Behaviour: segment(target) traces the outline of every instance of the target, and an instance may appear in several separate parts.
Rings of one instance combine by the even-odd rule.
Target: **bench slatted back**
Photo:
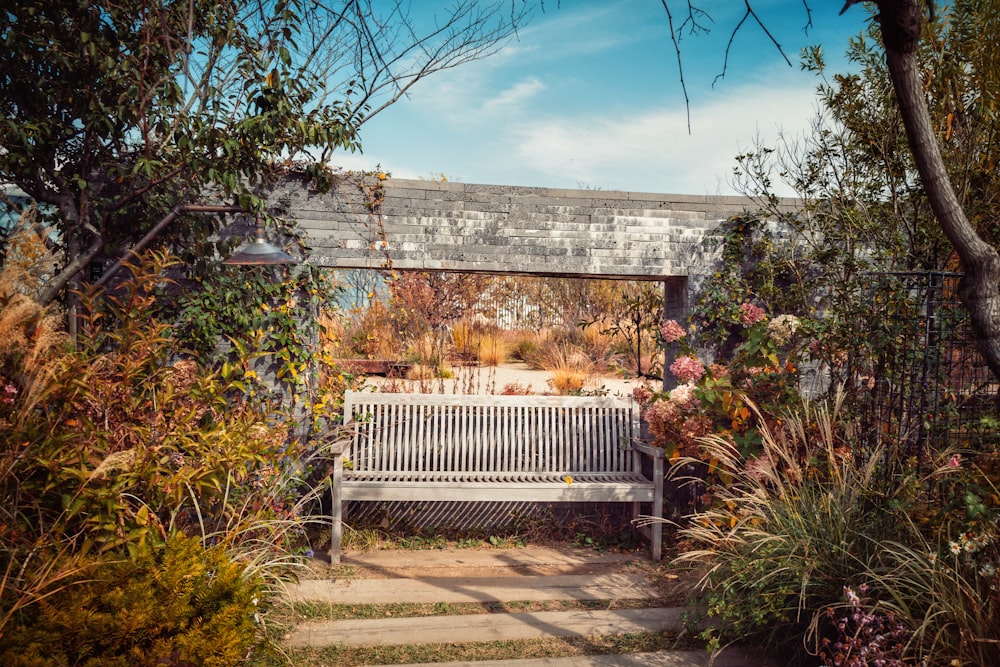
[[[345,395],[345,424],[355,423],[353,440],[345,455],[351,466],[344,475],[355,475],[369,472],[431,474],[531,476],[539,474],[640,473],[639,457],[630,444],[638,434],[638,406],[631,397],[498,396],[371,393],[351,391]]]

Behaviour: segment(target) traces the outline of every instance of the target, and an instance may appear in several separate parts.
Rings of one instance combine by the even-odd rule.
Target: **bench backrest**
[[[345,456],[354,472],[552,473],[613,472],[639,472],[640,462],[631,442],[639,436],[639,407],[631,397],[593,396],[520,396],[372,393],[348,391],[345,397],[345,424],[354,424],[354,436]]]

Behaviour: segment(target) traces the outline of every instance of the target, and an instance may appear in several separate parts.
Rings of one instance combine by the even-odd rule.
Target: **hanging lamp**
[[[254,241],[247,244],[222,262],[227,265],[280,265],[297,264],[299,260],[286,253],[266,240],[262,216],[256,215]]]

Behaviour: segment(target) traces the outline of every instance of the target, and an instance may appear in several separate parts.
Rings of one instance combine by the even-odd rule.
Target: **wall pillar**
[[[663,317],[664,321],[671,319],[686,327],[689,314],[688,297],[689,289],[687,276],[669,278],[664,281],[664,294]],[[663,373],[663,391],[668,391],[677,386],[677,378],[670,373],[669,368],[676,358],[679,347],[675,342],[664,346]]]

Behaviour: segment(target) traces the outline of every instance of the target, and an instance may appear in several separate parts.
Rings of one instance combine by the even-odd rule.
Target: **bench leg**
[[[343,533],[342,512],[342,499],[341,484],[343,472],[340,456],[334,466],[331,487],[331,541],[329,555],[331,564],[339,564],[341,560],[341,546]]]
[[[652,503],[651,514],[653,521],[650,527],[651,551],[651,557],[654,562],[659,561],[662,557],[663,509],[663,495],[664,463],[662,458],[656,457],[653,464],[653,479],[655,483],[654,498]]]
[[[331,564],[339,564],[341,560],[342,523],[341,508],[339,503],[337,503],[332,516],[331,533],[331,542],[329,554]]]

